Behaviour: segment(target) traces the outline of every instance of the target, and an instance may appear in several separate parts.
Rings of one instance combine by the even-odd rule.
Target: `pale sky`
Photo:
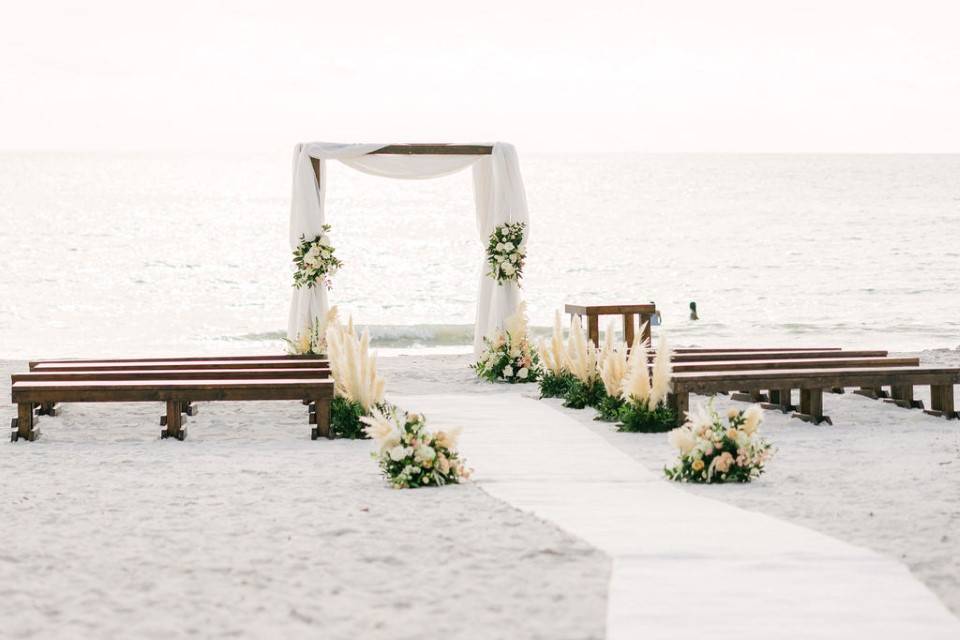
[[[421,142],[507,140],[525,151],[583,151],[960,152],[960,0],[699,0],[539,2],[507,1],[245,1],[27,0],[2,4],[0,19],[0,149],[281,149],[304,140]]]

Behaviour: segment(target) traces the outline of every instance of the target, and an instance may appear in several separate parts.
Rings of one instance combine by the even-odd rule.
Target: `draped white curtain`
[[[346,144],[317,142],[296,145],[293,159],[293,186],[290,227],[291,250],[298,246],[301,235],[311,238],[319,234],[324,223],[324,207],[326,174],[325,160],[336,159],[351,167],[370,174],[401,179],[423,179],[444,176],[472,166],[477,227],[484,250],[495,226],[508,222],[527,222],[524,245],[529,237],[529,221],[525,195],[516,152],[512,144],[494,143],[491,155],[431,155],[369,154],[386,144]],[[487,275],[486,255],[484,251],[480,282],[474,337],[474,352],[479,355],[483,346],[483,337],[491,335],[516,308],[521,299],[519,287],[513,282],[501,285]],[[328,311],[327,291],[321,287],[293,289],[287,336],[292,340]],[[319,177],[314,171],[311,159],[319,160]]]

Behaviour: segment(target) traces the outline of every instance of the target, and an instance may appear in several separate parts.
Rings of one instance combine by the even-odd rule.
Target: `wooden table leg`
[[[599,315],[587,315],[588,331],[588,338],[595,346],[599,347]]]
[[[186,435],[183,425],[184,419],[182,412],[183,401],[169,400],[166,403],[166,412],[163,422],[166,428],[161,433],[161,439],[174,438],[181,441],[185,439]]]
[[[11,432],[11,440],[15,442],[20,439],[31,441],[36,440],[38,433],[34,430],[35,423],[33,409],[34,409],[32,401],[25,403],[17,403],[18,415],[15,421],[16,430]]]
[[[629,313],[623,313],[623,331],[624,341],[629,349],[633,345],[635,333],[635,314]]]

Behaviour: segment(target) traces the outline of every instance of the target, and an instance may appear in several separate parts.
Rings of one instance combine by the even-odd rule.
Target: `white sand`
[[[0,596],[5,612],[0,621],[0,637],[198,637],[423,638],[601,638],[604,631],[609,558],[559,529],[492,498],[475,485],[405,491],[389,490],[380,477],[367,442],[309,441],[305,408],[297,403],[202,403],[199,415],[189,421],[187,442],[160,441],[157,405],[66,405],[62,417],[41,419],[42,440],[35,443],[0,443],[0,476],[5,481],[0,502]],[[22,363],[6,363],[0,370],[3,397],[9,397],[9,371],[25,369]],[[14,412],[5,404],[0,413],[6,426]]]
[[[15,638],[84,633],[105,637],[193,631],[201,635],[265,635],[268,630],[294,637],[325,631],[325,637],[412,637],[421,633],[439,637],[587,638],[603,636],[609,559],[551,525],[511,509],[474,486],[400,492],[385,489],[364,442],[309,442],[303,407],[293,403],[201,404],[201,414],[190,421],[188,442],[158,441],[157,406],[68,405],[59,419],[42,418],[43,442],[0,446],[0,467],[6,486],[0,506],[0,531],[8,542],[0,556],[0,595],[12,616]],[[780,450],[767,475],[753,486],[688,487],[690,491],[769,514],[902,559],[956,614],[960,607],[960,425],[848,394],[824,399],[836,426],[814,426],[768,412],[766,432]],[[517,393],[520,389],[474,382],[465,356],[387,358],[381,361],[392,393]],[[608,425],[591,421],[590,411],[568,411],[650,468],[661,467],[671,456],[663,435],[618,434]],[[960,363],[957,351],[923,355],[945,363]],[[5,394],[11,369],[23,369],[22,363],[6,363],[0,373]],[[7,404],[0,414],[6,425],[13,411]]]

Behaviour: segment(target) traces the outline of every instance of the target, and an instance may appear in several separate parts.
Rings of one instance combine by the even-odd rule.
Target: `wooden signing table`
[[[639,326],[644,329],[641,338],[649,343],[651,339],[650,319],[656,312],[656,306],[652,303],[647,304],[617,305],[587,305],[565,304],[565,312],[570,314],[572,322],[573,316],[586,317],[587,330],[589,339],[597,346],[599,346],[599,317],[606,315],[622,315],[622,321],[624,340],[628,345],[632,346],[636,329],[637,317],[639,317]]]

